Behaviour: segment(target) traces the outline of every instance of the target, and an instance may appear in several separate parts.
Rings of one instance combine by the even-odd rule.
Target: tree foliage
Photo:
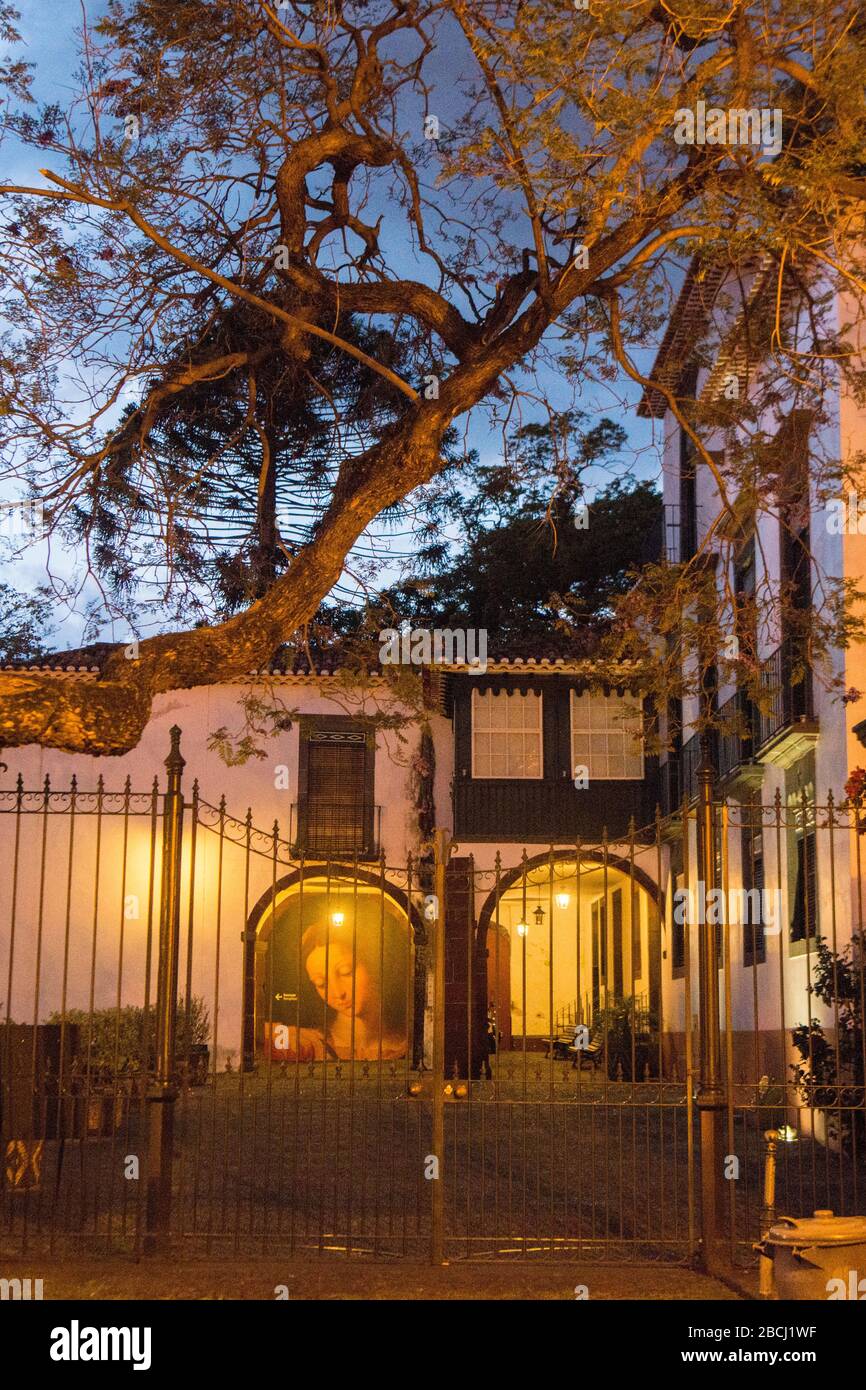
[[[0,664],[12,664],[24,661],[35,661],[46,654],[51,630],[52,604],[50,595],[42,589],[32,593],[23,593],[4,583],[0,583]]]
[[[451,547],[438,537],[420,552],[407,580],[385,591],[362,621],[369,628],[372,619],[382,627],[406,621],[413,626],[485,629],[493,646],[504,653],[548,654],[555,648],[564,655],[592,642],[596,647],[613,619],[617,599],[632,588],[643,565],[658,561],[662,542],[662,503],[652,481],[634,482],[616,475],[625,433],[622,427],[604,419],[584,431],[571,413],[544,424],[526,424],[513,431],[502,463],[475,468],[472,487],[462,494],[457,489],[449,501],[458,539]],[[332,611],[326,614],[337,629],[353,625]],[[613,481],[601,487],[602,469],[615,474]]]
[[[227,441],[266,479],[259,399],[288,421],[288,399],[319,395],[328,429],[327,463],[317,472],[305,456],[283,465],[305,522],[280,571],[241,579],[232,616],[204,575],[198,626],[148,637],[134,663],[117,650],[98,683],[60,685],[52,676],[3,677],[2,741],[119,753],[139,740],[155,693],[248,671],[317,611],[367,528],[435,483],[449,462],[445,441],[481,409],[495,430],[527,411],[546,411],[545,372],[559,371],[578,393],[622,375],[643,379],[631,356],[663,318],[684,262],[762,268],[770,285],[795,286],[766,336],[778,367],[767,387],[780,405],[814,409],[829,376],[848,362],[815,285],[815,266],[858,298],[864,288],[861,237],[865,179],[864,19],[855,0],[591,2],[586,10],[550,0],[399,0],[113,0],[100,23],[81,32],[76,96],[48,104],[30,101],[27,65],[12,55],[0,71],[6,90],[0,133],[29,152],[42,175],[3,187],[1,436],[11,472],[45,501],[52,530],[84,536],[93,573],[116,566],[114,593],[124,600],[137,559],[118,542],[117,515],[142,528],[147,562],[164,590],[198,562],[187,533],[199,479],[219,475]],[[784,136],[775,155],[756,144],[677,144],[677,112],[701,101],[712,107],[781,110]],[[695,591],[691,574],[660,575],[644,615],[664,617]],[[732,467],[741,484],[763,451],[760,412]],[[358,432],[351,417],[364,393],[344,373],[382,381]],[[2,34],[14,54],[14,9],[1,5]],[[142,398],[124,411],[119,398],[132,381]]]

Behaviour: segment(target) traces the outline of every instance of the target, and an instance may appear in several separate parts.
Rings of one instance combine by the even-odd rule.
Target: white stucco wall
[[[783,907],[782,931],[767,934],[767,960],[754,971],[743,966],[742,928],[731,927],[731,1011],[734,1030],[789,1033],[792,1024],[807,1018],[807,955],[792,954],[787,936],[791,909],[788,876],[786,834],[782,831],[780,864],[772,810],[777,792],[785,815],[786,778],[784,769],[767,762],[757,793],[766,809],[764,844],[765,881],[769,889],[780,889]],[[820,732],[814,748],[815,778],[807,792],[823,805],[831,792],[839,804],[852,767],[866,765],[866,751],[851,732],[853,725],[866,718],[866,647],[857,643],[846,649],[835,648],[814,681],[814,704]],[[832,832],[824,825],[817,833],[819,933],[841,947],[859,921],[857,874],[858,847],[854,838],[841,828]],[[826,523],[826,508],[819,502],[813,475],[811,537],[816,589],[824,578],[853,580],[862,589],[866,575],[866,534],[834,535]],[[866,449],[866,413],[842,386],[826,401],[827,419],[810,437],[814,459],[849,461]],[[772,503],[757,517],[757,586],[777,584],[780,570],[779,520]],[[669,410],[664,418],[664,502],[678,508],[679,426]],[[705,463],[697,464],[698,538],[719,512],[719,491]],[[665,1014],[671,1019],[685,1019],[685,987],[682,978],[672,979],[669,960],[665,972]],[[781,638],[772,606],[763,605],[759,632],[761,656],[770,656]],[[733,828],[728,838],[729,886],[740,884],[740,832]],[[692,1013],[697,1009],[697,927],[691,927]],[[693,698],[684,704],[685,738],[698,712]],[[837,304],[837,323],[850,323],[857,317],[843,300]],[[715,431],[702,440],[709,450],[724,448],[724,435]],[[843,703],[834,682],[858,693],[854,699]],[[828,1012],[813,997],[812,1012],[829,1023]],[[758,423],[770,433],[778,426],[766,416]],[[690,859],[693,878],[697,856],[692,833]],[[729,685],[719,690],[720,703],[734,693]],[[720,972],[720,1002],[724,1019],[723,979]],[[732,802],[732,821],[736,819],[736,806]],[[699,391],[707,376],[699,376]],[[854,610],[863,618],[863,605]]]
[[[297,801],[299,733],[297,726],[261,744],[266,756],[230,767],[207,745],[217,728],[240,734],[244,718],[239,701],[252,687],[228,684],[160,695],[139,745],[123,757],[95,758],[31,746],[9,752],[1,781],[0,845],[8,869],[0,878],[0,1004],[5,1017],[10,943],[14,943],[9,1004],[12,1018],[20,1022],[42,1021],[56,1010],[154,1002],[161,860],[162,806],[170,727],[180,726],[184,795],[188,804],[197,779],[200,805],[193,853],[192,813],[185,815],[181,923],[180,991],[204,997],[215,1025],[218,1060],[240,1055],[245,927],[255,906],[296,866],[288,851],[291,806]],[[419,727],[412,725],[401,734],[377,733],[374,795],[381,812],[381,842],[386,864],[386,884],[405,890],[407,855],[418,855],[420,840],[411,791],[411,761],[418,749]],[[474,859],[476,919],[494,890],[497,850],[503,876],[520,865],[522,856],[543,861],[551,848],[549,842],[460,842],[457,853]],[[287,709],[299,714],[358,714],[355,701],[325,678],[277,680],[272,688]],[[554,951],[554,1012],[574,1004],[578,994],[575,922],[556,909]],[[434,788],[437,824],[452,830],[453,733],[449,719],[436,714],[430,720],[436,759]],[[529,982],[534,1034],[549,1029],[550,952],[532,937]],[[582,993],[591,989],[590,901],[601,892],[602,874],[583,868],[580,904]],[[309,866],[304,888],[329,912],[344,889]],[[633,981],[636,995],[648,990],[650,901],[639,888],[644,969]],[[624,984],[631,993],[629,894],[624,890]],[[653,880],[657,863],[655,850],[637,846],[636,867]],[[511,905],[503,905],[501,919],[516,952]],[[17,774],[23,779],[25,814],[15,815]],[[628,861],[628,845],[611,844],[610,860]],[[41,789],[47,775],[52,791],[47,817]],[[519,961],[512,966],[513,1004],[517,1002]],[[251,812],[250,854],[246,853],[248,808]],[[366,875],[376,881],[378,866],[366,864]],[[99,777],[105,779],[102,801],[96,795]],[[375,881],[359,891],[378,892]],[[412,895],[422,896],[416,876]],[[132,796],[122,794],[128,777]],[[532,891],[544,897],[547,886]]]
[[[238,1056],[240,1044],[243,950],[241,935],[253,906],[288,869],[285,845],[274,860],[274,823],[285,840],[290,836],[290,808],[297,799],[299,734],[297,726],[264,744],[266,756],[232,768],[207,748],[210,737],[220,726],[239,733],[243,719],[237,700],[250,687],[225,685],[159,695],[139,745],[126,756],[108,758],[73,755],[33,746],[8,751],[0,782],[4,795],[0,832],[4,870],[0,880],[0,1012],[19,1022],[42,1021],[55,1010],[141,1003],[154,997],[162,823],[151,816],[154,804],[160,811],[171,725],[181,727],[185,798],[189,801],[197,778],[201,802],[193,857],[191,815],[186,816],[181,938],[180,993],[185,993],[188,971],[192,993],[203,996],[217,1025],[217,1053]],[[388,866],[404,870],[408,853],[418,850],[417,824],[410,794],[410,760],[418,750],[418,729],[411,727],[402,744],[392,732],[377,735],[374,802],[381,807],[381,841]],[[341,695],[329,696],[325,677],[318,685],[305,681],[280,681],[275,689],[287,707],[303,714],[357,714]],[[450,735],[448,721],[434,715],[434,738],[441,758],[436,777],[440,795],[448,794]],[[22,774],[27,814],[16,815],[16,778]],[[307,892],[336,893],[336,887],[308,879]],[[53,793],[46,817],[41,790],[48,775]],[[251,854],[247,857],[245,816],[252,811]],[[219,805],[225,796],[225,835],[219,836]],[[150,792],[156,775],[161,796],[153,803]],[[100,803],[95,794],[100,775],[106,791]],[[122,794],[128,776],[133,796],[127,801]],[[77,784],[74,806],[70,791],[73,776]],[[194,866],[194,892],[190,893],[190,867]],[[10,946],[14,947],[9,991]],[[405,872],[394,879],[405,888]]]

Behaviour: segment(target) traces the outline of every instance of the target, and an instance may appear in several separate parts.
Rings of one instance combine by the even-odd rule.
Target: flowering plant
[[[846,796],[853,805],[860,805],[866,792],[866,769],[859,767],[852,770],[844,788]]]

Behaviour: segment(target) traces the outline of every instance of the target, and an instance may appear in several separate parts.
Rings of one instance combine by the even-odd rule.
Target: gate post
[[[697,838],[698,862],[699,970],[700,1066],[696,1103],[700,1118],[702,1264],[709,1273],[718,1267],[723,1234],[724,1193],[723,1188],[723,1116],[725,1098],[722,1074],[718,969],[717,924],[709,921],[708,903],[713,903],[715,916],[716,861],[714,850],[714,774],[709,733],[705,730],[701,736]]]
[[[444,1231],[444,1148],[445,1024],[445,907],[446,871],[451,849],[449,832],[438,828],[434,832],[434,888],[436,904],[433,949],[433,1041],[432,1150],[437,1162],[437,1173],[431,1184],[431,1262],[435,1265],[445,1264]]]
[[[148,1099],[148,1143],[145,1251],[163,1249],[168,1245],[170,1230],[175,1101],[177,1096],[175,1055],[179,958],[182,845],[184,806],[182,775],[186,763],[180,752],[181,729],[175,725],[170,730],[170,751],[165,763],[168,775],[164,803],[155,1036],[156,1068]]]

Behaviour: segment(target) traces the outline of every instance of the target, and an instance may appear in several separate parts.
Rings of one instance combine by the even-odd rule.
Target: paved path
[[[735,1300],[738,1296],[730,1287],[690,1270],[671,1266],[578,1265],[455,1264],[442,1268],[407,1262],[380,1264],[334,1260],[186,1261],[107,1262],[94,1260],[57,1263],[37,1258],[28,1262],[18,1259],[0,1261],[0,1277],[42,1277],[45,1299],[274,1299],[277,1286],[286,1285],[291,1299],[469,1300],[474,1299],[574,1300],[576,1285],[586,1285],[591,1300]]]

